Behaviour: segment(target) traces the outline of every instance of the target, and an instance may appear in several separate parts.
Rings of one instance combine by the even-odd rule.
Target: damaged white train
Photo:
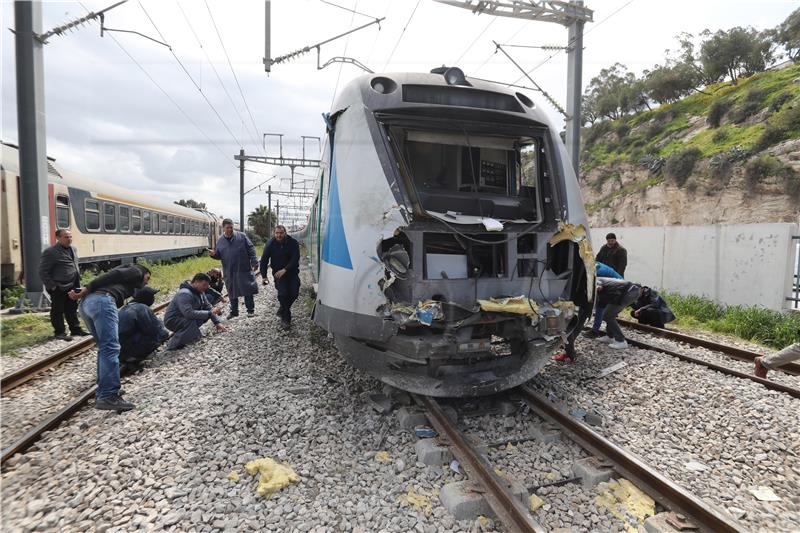
[[[309,221],[302,235],[318,287],[313,320],[333,335],[338,348],[353,365],[399,389],[439,397],[481,396],[517,386],[536,375],[550,356],[581,328],[591,306],[594,284],[594,263],[586,229],[588,225],[577,181],[558,133],[528,97],[498,85],[467,78],[458,68],[441,68],[428,73],[369,74],[357,78],[341,92],[326,120],[328,132]]]

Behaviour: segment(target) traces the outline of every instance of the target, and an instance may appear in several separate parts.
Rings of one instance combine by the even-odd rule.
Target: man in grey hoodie
[[[176,350],[203,337],[199,327],[210,319],[214,325],[217,332],[226,332],[225,326],[220,323],[221,308],[214,308],[208,302],[205,295],[211,281],[207,273],[197,273],[190,282],[185,280],[165,311],[164,322],[165,327],[174,333],[167,346],[167,350]]]

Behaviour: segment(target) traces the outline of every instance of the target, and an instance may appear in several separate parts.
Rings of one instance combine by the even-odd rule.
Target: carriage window
[[[142,217],[140,209],[132,209],[132,231],[137,233],[141,232],[142,228]]]
[[[171,234],[175,234],[175,217],[173,216],[169,216],[168,219],[168,233]]]
[[[198,221],[194,221],[193,224],[193,232],[195,235],[199,234],[199,227],[200,225]]]
[[[152,228],[151,223],[151,213],[148,211],[144,211],[143,214],[143,229],[144,233],[150,233]],[[157,221],[157,216],[156,219]]]
[[[186,232],[186,220],[185,218],[181,218],[180,221],[180,229],[179,233],[181,234],[185,234]]]
[[[165,235],[168,231],[168,219],[167,215],[160,215],[161,233]]]
[[[87,231],[100,231],[100,219],[99,202],[87,199],[85,202],[85,220]]]
[[[104,203],[104,227],[105,231],[116,231],[117,224],[116,219],[116,206],[108,203]]]
[[[57,195],[55,204],[56,214],[56,225],[57,229],[66,229],[70,227],[70,217],[69,198],[65,195]]]
[[[119,213],[119,219],[120,231],[124,232],[128,232],[130,229],[130,208],[125,206],[120,206]]]

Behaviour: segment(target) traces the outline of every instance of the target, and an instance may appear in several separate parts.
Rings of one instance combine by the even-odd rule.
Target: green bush
[[[703,154],[697,147],[692,147],[684,150],[680,150],[672,153],[666,160],[665,166],[666,176],[673,181],[680,187],[684,185],[691,174],[696,163]]]
[[[730,118],[731,122],[738,124],[742,123],[750,117],[758,112],[761,107],[760,101],[746,99],[730,112]]]
[[[586,133],[584,140],[587,147],[592,145],[600,139],[604,135],[610,132],[612,128],[612,121],[604,120],[593,125]]]
[[[626,123],[622,122],[615,128],[615,132],[618,138],[618,139],[622,140],[628,135],[631,130],[630,126]]]
[[[726,129],[719,129],[715,131],[712,137],[712,141],[716,144],[724,142],[729,136],[729,131]]]
[[[781,128],[772,124],[768,124],[756,142],[753,148],[754,152],[760,152],[780,142],[784,139],[786,132]]]
[[[709,165],[710,173],[712,178],[721,183],[726,184],[729,182],[732,170],[732,164],[731,159],[724,153],[722,154],[717,154],[711,158]]]
[[[786,177],[786,186],[787,194],[795,200],[800,202],[800,177],[797,173],[792,170],[791,174]]]
[[[657,121],[652,121],[648,126],[645,131],[645,137],[648,139],[652,139],[656,137],[665,130],[665,123]]]
[[[711,106],[709,112],[707,119],[707,123],[713,128],[719,127],[722,119],[729,109],[730,107],[730,100],[715,100]]]
[[[800,342],[800,313],[782,313],[766,309],[762,307],[724,306],[703,297],[695,296],[682,296],[671,292],[663,295],[677,318],[678,324],[694,326],[722,333],[732,334],[744,339],[759,342],[777,349],[782,348],[794,342]]]
[[[787,92],[783,92],[775,97],[772,101],[769,107],[770,112],[774,113],[780,110],[783,105],[792,99],[792,94]]]
[[[746,185],[751,190],[759,183],[769,176],[776,176],[781,177],[790,182],[797,176],[792,168],[785,165],[778,159],[771,155],[765,154],[751,160],[746,164],[744,176]]]
[[[2,289],[2,309],[13,307],[17,304],[18,298],[23,296],[25,292],[24,286],[20,285],[14,285]]]

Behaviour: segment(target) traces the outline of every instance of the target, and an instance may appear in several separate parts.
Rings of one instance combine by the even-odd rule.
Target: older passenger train
[[[303,235],[318,288],[313,320],[332,334],[339,349],[355,366],[400,389],[442,397],[477,396],[501,391],[529,380],[582,323],[593,296],[594,264],[587,233],[588,224],[576,178],[557,131],[529,97],[501,86],[466,77],[457,67],[424,73],[367,74],[354,80],[340,94],[326,120],[327,136],[309,222]]]
[[[54,234],[57,229],[69,229],[73,235],[73,244],[78,249],[80,264],[112,265],[137,259],[159,260],[187,256],[203,252],[208,247],[213,247],[221,230],[218,217],[206,211],[188,208],[156,199],[150,195],[82,177],[64,170],[52,159],[48,159],[49,244],[55,244]],[[3,143],[0,170],[2,181],[1,217],[2,235],[2,282],[4,286],[18,282],[22,275],[22,252],[20,226],[18,148],[14,145]]]

